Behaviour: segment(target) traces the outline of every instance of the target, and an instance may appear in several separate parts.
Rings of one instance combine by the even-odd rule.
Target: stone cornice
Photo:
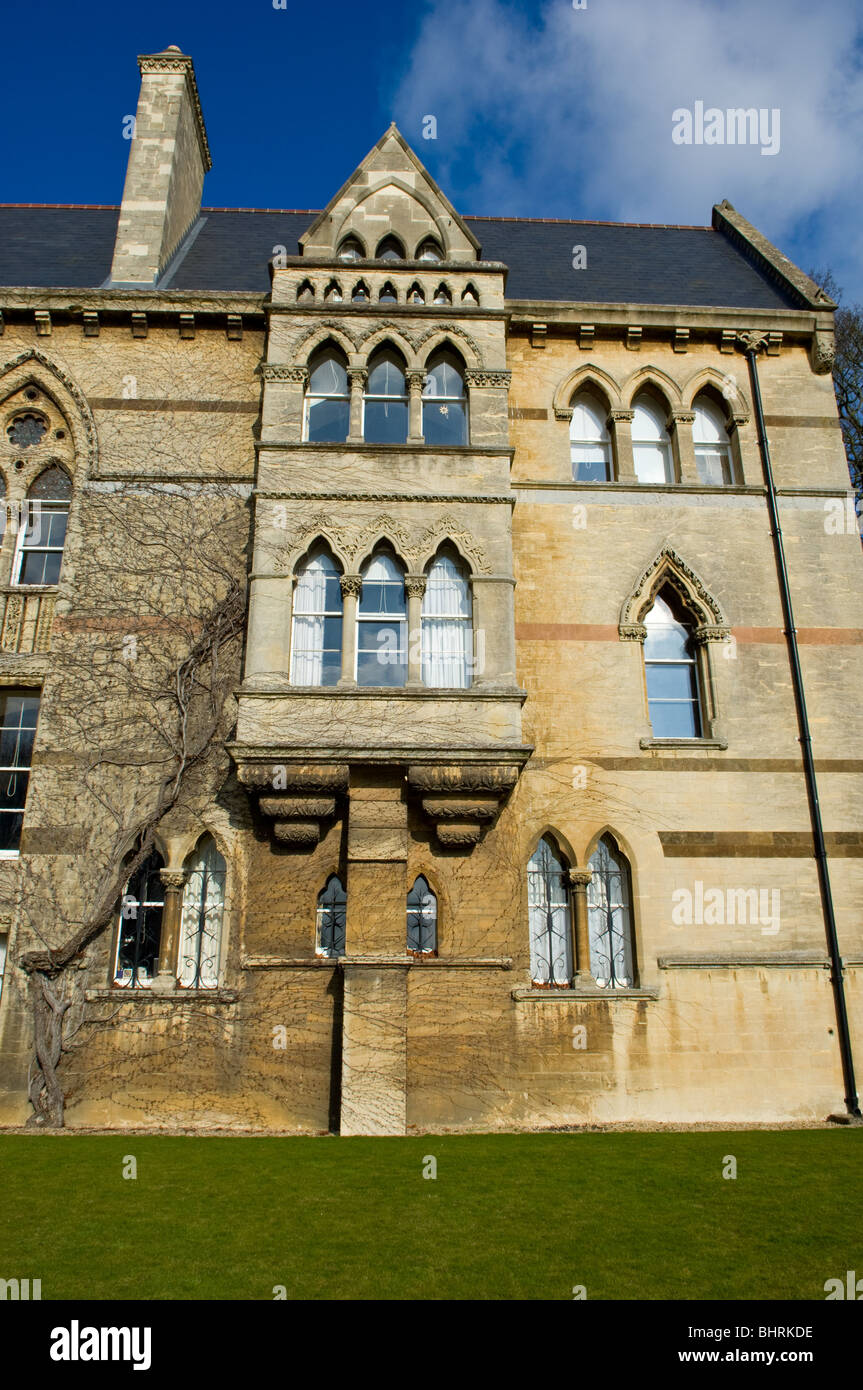
[[[0,287],[0,306],[4,313],[33,311],[37,308],[47,309],[53,314],[66,314],[83,322],[83,311],[96,311],[103,315],[121,316],[134,311],[156,315],[189,312],[202,315],[230,313],[260,317],[262,329],[264,324],[265,296],[228,291],[132,290],[114,288],[34,287]]]
[[[565,301],[506,301],[510,328],[529,333],[538,318],[547,324],[549,331],[553,328],[578,335],[586,318],[594,325],[598,339],[603,328],[608,336],[624,336],[630,326],[642,326],[644,333],[653,332],[672,335],[679,328],[697,329],[703,334],[714,336],[725,330],[736,332],[757,327],[765,331],[775,329],[793,337],[809,338],[815,330],[824,328],[825,308],[806,307],[797,309],[748,309],[734,307],[615,303],[577,303]]]

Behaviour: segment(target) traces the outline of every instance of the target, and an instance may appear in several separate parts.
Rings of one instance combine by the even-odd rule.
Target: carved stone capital
[[[554,409],[554,418],[559,421],[571,422],[573,411],[573,406],[564,407],[556,406]]]
[[[586,893],[588,886],[592,880],[593,875],[591,870],[587,869],[576,869],[567,870],[567,876],[569,884],[577,893]]]
[[[647,630],[644,624],[637,623],[633,624],[621,624],[619,627],[619,636],[621,640],[636,641],[643,644],[646,640]]]
[[[421,393],[425,384],[426,377],[426,373],[424,369],[408,369],[405,374],[407,386],[410,392],[417,392]]]
[[[466,384],[470,387],[481,387],[508,388],[511,381],[511,370],[490,370],[475,368],[466,369],[465,376]]]
[[[620,423],[631,423],[634,418],[634,410],[619,409],[615,408],[610,410],[608,414],[607,421],[608,425],[614,426]]]
[[[668,415],[668,429],[676,429],[681,425],[686,425],[691,426],[695,420],[695,412],[687,410],[672,408]]]
[[[159,872],[160,881],[167,892],[180,892],[184,887],[187,880],[187,873],[183,870],[177,870],[161,869]]]
[[[345,574],[340,577],[340,584],[341,592],[343,597],[351,596],[358,597],[361,595],[362,585],[362,577],[358,574]]]
[[[708,642],[723,642],[730,636],[730,628],[722,625],[709,625],[705,624],[696,627],[693,633],[693,639],[698,646]]]
[[[367,382],[368,376],[368,370],[364,367],[348,367],[348,376],[350,384],[352,390],[357,389],[364,392]]]
[[[424,575],[409,575],[405,577],[404,585],[405,589],[405,593],[408,598],[421,598],[425,595],[427,583],[427,577]]]

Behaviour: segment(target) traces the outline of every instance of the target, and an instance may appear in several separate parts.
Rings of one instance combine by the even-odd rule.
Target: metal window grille
[[[181,938],[178,966],[178,982],[184,988],[217,988],[225,891],[226,865],[212,838],[208,837],[196,852],[184,890]]]
[[[437,924],[437,900],[426,879],[421,875],[416,880],[407,897],[407,950],[410,955],[435,955],[437,950],[436,928]]]
[[[542,839],[528,864],[528,889],[531,948],[531,976],[534,983],[547,986],[568,987],[572,981],[572,951],[569,894],[564,864],[548,840]]]
[[[164,890],[160,876],[163,863],[161,856],[154,851],[131,878],[122,900],[115,973],[115,985],[133,988],[146,987],[157,973],[164,906]]]
[[[346,938],[346,909],[347,895],[339,878],[333,874],[318,897],[317,918],[317,950],[319,954],[334,958],[344,955]]]
[[[634,956],[632,944],[630,875],[627,861],[608,837],[602,837],[589,863],[592,875],[588,890],[588,900],[591,972],[598,985],[606,987],[628,987],[634,984]]]

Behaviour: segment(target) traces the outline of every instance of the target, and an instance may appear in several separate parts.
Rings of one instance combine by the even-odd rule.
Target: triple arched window
[[[614,452],[610,430],[610,410],[599,389],[587,384],[571,401],[570,451],[573,480],[579,482],[605,482],[614,478]],[[656,389],[646,389],[637,394],[632,406],[631,435],[634,472],[638,483],[667,485],[682,480],[677,474],[682,465],[676,456],[669,430],[669,408]],[[717,397],[702,390],[692,405],[692,442],[698,481],[707,486],[727,486],[738,482],[740,474],[728,418]],[[696,481],[687,474],[682,481]],[[686,427],[680,420],[677,431]]]
[[[345,656],[344,604],[341,572],[328,550],[321,543],[297,567],[292,620],[290,668],[291,684],[303,686],[334,686],[344,678],[366,687],[403,687],[407,682],[410,650],[418,641],[420,670],[416,675],[429,687],[459,689],[471,687],[475,667],[472,596],[469,572],[452,547],[445,546],[427,566],[420,612],[420,631],[409,633],[405,567],[389,548],[380,548],[361,566],[355,630]]]
[[[365,442],[376,444],[406,444],[410,426],[410,412],[406,360],[394,345],[384,343],[368,361],[364,390],[355,428]],[[351,427],[351,394],[347,357],[336,344],[329,342],[317,350],[309,360],[304,417],[304,439],[310,443],[338,443],[347,441]],[[422,431],[425,444],[444,447],[465,446],[469,442],[467,394],[464,363],[454,350],[443,346],[428,360],[422,398]],[[392,288],[385,285],[380,297],[386,298]],[[366,286],[356,287],[355,296],[361,287],[364,298],[368,294]],[[417,419],[414,430],[421,428]]]

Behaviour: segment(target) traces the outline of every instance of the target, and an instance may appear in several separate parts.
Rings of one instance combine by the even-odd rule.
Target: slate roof
[[[795,292],[774,282],[716,229],[520,219],[465,217],[464,221],[481,242],[483,259],[504,262],[509,268],[506,299],[776,309],[803,307]],[[15,287],[98,288],[109,276],[118,216],[118,208],[0,205],[0,286]],[[298,253],[298,239],[316,217],[315,212],[202,209],[204,223],[184,254],[168,267],[160,285],[178,290],[268,293],[268,264],[277,246],[284,246],[290,256]],[[572,270],[573,246],[586,247],[587,269]]]

